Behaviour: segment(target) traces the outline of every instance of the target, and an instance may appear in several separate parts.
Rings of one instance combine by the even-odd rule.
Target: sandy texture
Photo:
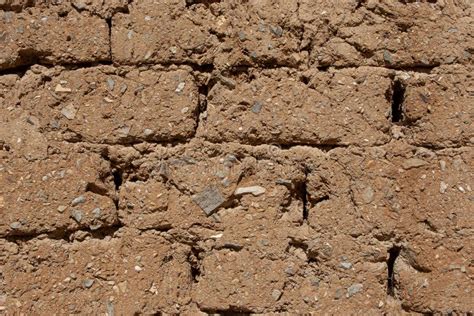
[[[205,0],[116,0],[34,1],[0,0],[0,315],[247,315],[251,314],[472,315],[474,282],[474,126],[474,62],[474,7],[470,1],[409,1]]]

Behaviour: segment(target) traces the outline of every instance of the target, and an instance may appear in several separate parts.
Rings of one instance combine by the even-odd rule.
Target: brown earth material
[[[472,55],[474,51],[474,6],[468,1],[294,1],[176,0],[144,1],[114,0],[34,1],[0,0],[0,315],[100,314],[113,315],[280,315],[308,314],[349,315],[471,315],[474,311],[472,292],[474,288],[474,215],[474,87]]]

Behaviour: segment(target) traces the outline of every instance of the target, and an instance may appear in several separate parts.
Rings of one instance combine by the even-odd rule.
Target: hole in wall
[[[117,190],[119,190],[123,182],[123,175],[121,171],[119,170],[115,170],[112,172],[113,178],[113,179],[116,191]]]
[[[391,89],[391,121],[394,123],[399,123],[403,121],[404,117],[404,104],[406,88],[400,80],[394,80]]]
[[[388,271],[387,282],[387,294],[392,297],[395,296],[395,290],[397,282],[396,282],[394,270],[395,265],[396,261],[400,254],[401,249],[402,248],[398,246],[394,246],[388,250],[387,271]]]

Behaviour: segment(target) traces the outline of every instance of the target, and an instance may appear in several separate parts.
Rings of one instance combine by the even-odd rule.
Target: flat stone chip
[[[205,189],[201,192],[193,196],[193,200],[206,214],[208,216],[210,215],[222,205],[226,201],[218,188],[214,186],[210,186]]]

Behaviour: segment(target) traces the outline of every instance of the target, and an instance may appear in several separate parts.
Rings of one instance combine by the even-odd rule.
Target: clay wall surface
[[[323,314],[334,315],[471,315],[474,311],[474,149],[474,2],[463,0],[109,0],[0,0],[0,315],[176,315]]]

